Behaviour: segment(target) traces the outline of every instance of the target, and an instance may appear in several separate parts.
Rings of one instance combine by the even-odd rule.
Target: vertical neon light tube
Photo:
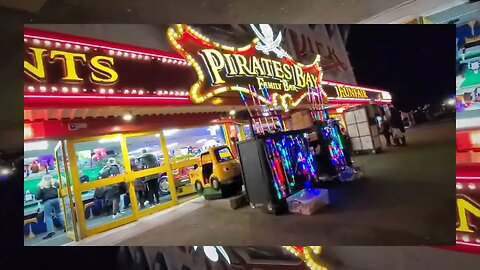
[[[261,119],[261,114],[259,114],[258,109],[258,108],[257,104],[255,100],[254,93],[252,90],[252,86],[250,85],[249,84],[249,89],[251,97],[252,97],[252,101],[254,105],[255,110],[257,118],[260,123],[262,135],[264,133],[263,122]],[[267,124],[267,129],[268,127],[268,121]]]
[[[246,107],[251,119],[254,126],[257,124],[253,115],[250,109],[245,97],[243,93],[237,85],[237,89],[242,100],[242,101]],[[260,133],[263,134],[263,131],[261,123],[260,124]],[[257,133],[259,133],[259,130],[257,130]]]

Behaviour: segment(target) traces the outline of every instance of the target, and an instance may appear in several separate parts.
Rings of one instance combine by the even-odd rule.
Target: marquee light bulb
[[[127,121],[131,121],[133,119],[133,115],[130,113],[125,113],[123,116],[123,120]]]

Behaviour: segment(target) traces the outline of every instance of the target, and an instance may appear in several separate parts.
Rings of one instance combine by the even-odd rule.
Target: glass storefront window
[[[133,183],[138,204],[138,208],[141,210],[163,204],[171,201],[171,197],[167,174],[165,172],[158,174],[154,174],[139,178],[135,179]]]
[[[128,184],[124,182],[121,182],[116,184],[99,187],[94,190],[87,191],[82,193],[82,200],[84,205],[86,225],[89,229],[111,222],[114,220],[126,217],[132,215],[132,211],[130,203],[130,198],[128,192]]]
[[[153,135],[142,136],[128,137],[126,138],[129,157],[131,167],[132,171],[137,171],[145,169],[152,168],[164,165],[163,151],[162,151],[159,134],[151,134]]]
[[[84,142],[78,142],[74,144],[75,151],[77,158],[77,164],[80,181],[83,182],[93,181],[125,173],[123,158],[121,151],[121,137],[117,135],[117,137]]]
[[[163,130],[166,138],[167,146],[169,153],[170,161],[175,162],[192,159],[202,151],[214,146],[225,145],[225,141],[223,129],[220,125],[215,125],[211,126],[208,126],[184,129]]]
[[[51,239],[43,239],[47,234],[47,224],[45,214],[49,215],[52,213],[44,213],[44,204],[41,197],[38,201],[36,197],[39,191],[39,185],[43,177],[47,175],[52,176],[54,183],[59,184],[60,179],[64,180],[66,179],[63,167],[60,168],[61,175],[59,177],[56,163],[55,148],[59,141],[47,140],[42,141],[33,141],[24,143],[24,235],[25,233],[24,245],[28,246],[45,245]],[[56,243],[64,244],[70,241],[63,232],[63,228],[61,223],[57,219],[53,219],[53,230],[56,234],[55,239]],[[66,224],[69,230],[72,230],[71,216],[68,200],[63,200],[68,197],[60,198],[60,214],[63,219],[66,211],[67,217]],[[62,162],[63,157],[59,155],[59,161]],[[66,203],[66,208],[63,207],[62,200]]]
[[[35,195],[38,190],[38,185],[44,175],[50,175],[56,179],[59,180],[57,169],[55,163],[55,158],[54,149],[58,141],[35,141],[33,142],[28,142],[24,143],[24,193],[26,201],[31,201],[32,196],[29,194]]]
[[[215,154],[217,159],[219,163],[227,161],[234,159],[234,158],[229,148],[227,147],[223,147],[225,148],[220,148],[216,150],[215,149]]]

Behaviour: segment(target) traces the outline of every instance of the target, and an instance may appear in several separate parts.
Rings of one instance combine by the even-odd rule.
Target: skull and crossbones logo
[[[280,45],[282,38],[282,34],[280,31],[275,39],[274,36],[273,30],[270,25],[266,24],[259,24],[259,29],[252,23],[250,26],[258,38],[260,39],[261,43],[256,45],[256,49],[262,52],[267,55],[271,52],[275,53],[277,57],[282,58],[289,55],[280,47]]]

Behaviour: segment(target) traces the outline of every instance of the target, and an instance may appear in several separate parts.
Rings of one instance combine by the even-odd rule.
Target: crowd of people
[[[121,181],[121,183],[111,185],[104,187],[97,188],[94,197],[97,199],[105,201],[105,211],[109,212],[111,207],[112,218],[116,218],[124,213],[124,209],[128,207],[129,203],[124,199],[128,196],[129,185]],[[161,195],[159,185],[159,179],[166,175],[158,173],[146,176],[134,180],[133,184],[137,199],[140,209],[145,208],[146,202],[151,207],[161,203],[160,201]],[[131,167],[132,171],[137,171],[141,169],[146,169],[158,167],[159,163],[155,155],[149,153],[145,150],[142,150],[142,154],[138,159],[138,163],[135,159],[131,159]],[[106,164],[100,171],[100,178],[106,178],[120,174],[120,169],[118,164],[114,158],[109,158]]]

